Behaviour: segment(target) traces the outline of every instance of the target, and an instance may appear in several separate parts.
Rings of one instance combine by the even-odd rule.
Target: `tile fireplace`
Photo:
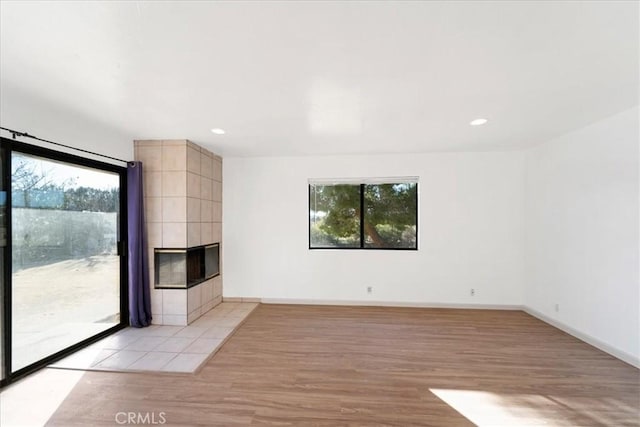
[[[191,323],[220,303],[222,299],[223,267],[221,248],[222,238],[222,158],[187,140],[139,140],[134,142],[135,158],[143,162],[145,223],[148,239],[149,269],[152,317],[152,324],[184,326]]]
[[[192,287],[219,275],[219,243],[214,244],[180,249],[154,248],[155,280],[154,285],[156,289],[183,289]]]

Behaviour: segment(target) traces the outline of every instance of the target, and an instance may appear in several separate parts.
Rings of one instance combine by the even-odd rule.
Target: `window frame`
[[[389,179],[323,180],[309,179],[308,184],[308,207],[307,211],[308,221],[308,250],[378,250],[409,251],[418,251],[419,247],[419,229],[418,225],[419,219],[418,213],[419,209],[419,183],[417,178],[406,178]],[[415,221],[415,229],[416,238],[415,247],[370,247],[365,246],[365,234],[364,230],[365,210],[365,186],[370,185],[395,184],[402,184],[407,183],[415,184],[416,188]],[[359,185],[360,189],[360,214],[359,218],[360,222],[359,227],[360,247],[354,247],[312,246],[311,240],[312,218],[311,220],[312,187],[315,185]]]

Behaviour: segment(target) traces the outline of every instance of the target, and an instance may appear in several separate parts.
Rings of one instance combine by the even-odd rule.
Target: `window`
[[[343,248],[348,249],[417,249],[417,178],[400,178],[391,180],[370,180],[333,182],[320,180],[309,180],[309,249]]]
[[[127,260],[120,237],[126,235],[126,168],[66,154],[0,137],[0,285],[1,309],[0,336],[3,368],[0,385],[10,382],[41,366],[45,366],[77,349],[125,327],[128,321],[127,306]]]

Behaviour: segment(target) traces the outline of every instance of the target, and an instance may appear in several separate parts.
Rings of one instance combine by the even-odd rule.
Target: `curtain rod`
[[[0,129],[11,133],[14,140],[19,137],[29,138],[59,146],[78,151],[97,156],[121,162],[127,164],[130,162],[128,161],[94,152],[83,149],[70,146],[52,141],[40,138],[29,134],[25,132],[21,132],[4,127],[0,127]]]

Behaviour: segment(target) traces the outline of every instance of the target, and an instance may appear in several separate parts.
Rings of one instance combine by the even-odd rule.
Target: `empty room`
[[[640,1],[20,1],[0,0],[0,426],[168,425],[173,426],[640,426]]]

